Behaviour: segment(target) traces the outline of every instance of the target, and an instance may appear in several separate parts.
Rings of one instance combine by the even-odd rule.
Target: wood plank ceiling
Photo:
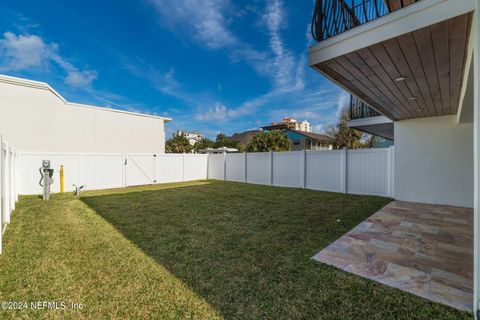
[[[383,114],[393,120],[397,120],[455,114],[458,108],[467,53],[468,42],[472,15],[468,13],[400,36],[341,56],[316,65],[317,69],[342,85],[354,94]]]

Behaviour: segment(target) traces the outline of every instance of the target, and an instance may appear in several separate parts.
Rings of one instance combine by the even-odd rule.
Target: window
[[[293,140],[293,144],[295,145],[299,145],[300,144],[300,140]]]

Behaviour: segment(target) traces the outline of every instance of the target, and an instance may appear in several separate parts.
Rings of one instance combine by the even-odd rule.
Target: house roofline
[[[292,129],[285,129],[285,131],[291,131],[297,133],[310,139],[313,139],[324,142],[330,142],[330,144],[333,140],[333,138],[327,135],[319,134],[311,132],[306,132],[298,130]],[[314,135],[316,135],[315,136],[311,136]],[[315,137],[317,136],[318,134],[318,137]]]
[[[164,120],[164,122],[169,122],[173,120],[167,117],[163,117],[155,115],[150,115],[142,113],[127,111],[116,109],[85,104],[70,102],[66,99],[52,87],[48,83],[22,78],[21,78],[0,74],[0,82],[9,84],[16,85],[38,89],[47,90],[51,92],[61,100],[64,104],[75,107],[80,107],[94,109],[101,111],[113,112],[136,116],[158,119]]]

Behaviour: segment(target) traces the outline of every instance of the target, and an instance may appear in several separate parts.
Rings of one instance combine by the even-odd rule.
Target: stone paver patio
[[[465,208],[394,201],[389,204],[313,257],[314,260],[334,266],[346,271],[411,293],[458,309],[472,311],[473,289],[473,210]]]

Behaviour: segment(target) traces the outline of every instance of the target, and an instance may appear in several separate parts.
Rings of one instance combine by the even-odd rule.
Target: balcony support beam
[[[347,127],[352,128],[371,134],[385,138],[390,140],[394,140],[394,125],[393,121],[384,116],[377,116],[375,117],[369,117],[351,120],[347,121]]]
[[[475,10],[475,0],[423,0],[350,30],[331,38],[323,41],[309,48],[309,62],[310,66],[314,66],[318,64],[343,55],[381,42],[434,24]]]

